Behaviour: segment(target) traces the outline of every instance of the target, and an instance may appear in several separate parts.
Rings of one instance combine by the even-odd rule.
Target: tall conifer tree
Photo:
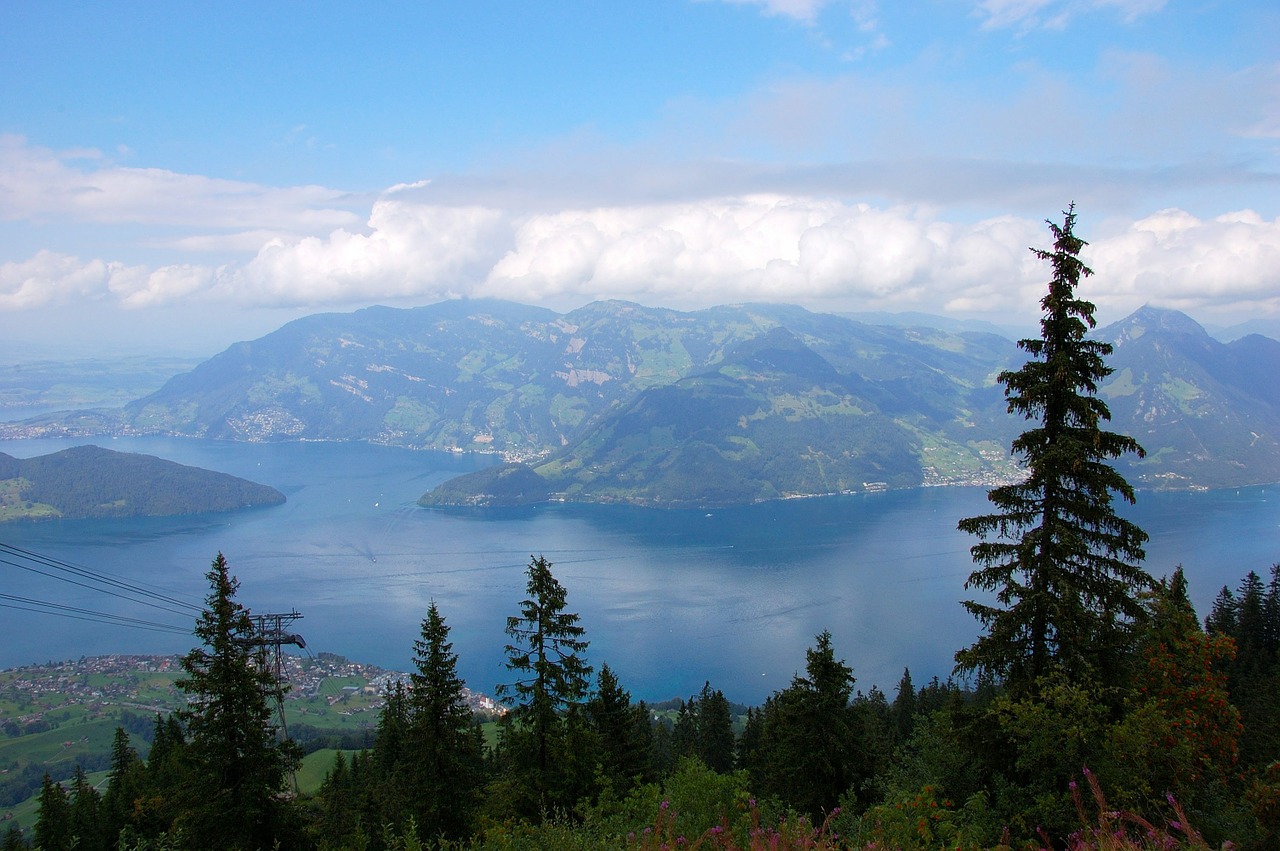
[[[55,782],[46,774],[43,779],[34,831],[35,846],[46,851],[67,851],[72,847],[73,839],[71,804],[65,788]]]
[[[855,722],[857,717],[850,705],[855,679],[852,668],[835,656],[829,631],[818,634],[815,646],[806,651],[806,676],[795,676],[789,687],[772,695],[761,713],[760,744],[749,768],[756,788],[817,819],[833,807],[859,776],[866,734]]]
[[[449,639],[449,629],[433,600],[422,623],[420,638],[416,640],[406,736],[406,763],[413,790],[415,816],[420,834],[426,838],[464,836],[477,801],[483,755],[470,709],[465,700],[463,682],[457,673],[457,656]]]
[[[1031,359],[1019,370],[1000,373],[1009,410],[1037,423],[1014,440],[1012,450],[1027,466],[1025,481],[992,489],[988,496],[996,511],[960,521],[959,528],[982,539],[970,549],[977,568],[967,580],[966,587],[995,593],[994,604],[970,600],[963,604],[986,626],[986,634],[956,656],[959,669],[994,675],[1014,690],[1028,686],[1056,666],[1072,678],[1090,676],[1106,684],[1120,678],[1114,669],[1124,654],[1130,622],[1143,614],[1137,595],[1153,581],[1141,566],[1147,534],[1113,510],[1113,494],[1133,503],[1134,489],[1108,462],[1129,453],[1145,454],[1135,439],[1102,429],[1111,412],[1097,394],[1099,383],[1113,371],[1104,363],[1112,345],[1085,337],[1095,324],[1093,304],[1075,296],[1077,284],[1093,272],[1077,256],[1086,243],[1073,234],[1076,216],[1072,205],[1061,226],[1048,222],[1055,239],[1052,251],[1032,249],[1036,256],[1053,264],[1053,278],[1042,301],[1041,337],[1018,342]]]
[[[551,573],[551,563],[542,556],[533,557],[527,571],[527,599],[521,602],[521,615],[508,617],[506,631],[514,643],[506,645],[507,668],[521,675],[514,684],[499,685],[497,691],[509,703],[515,703],[517,716],[533,728],[537,745],[539,766],[545,771],[548,755],[548,745],[561,711],[579,705],[587,693],[592,668],[583,657],[589,643],[583,637],[585,630],[578,625],[579,615],[565,611],[567,592]]]
[[[586,696],[592,667],[586,663],[584,655],[589,643],[575,613],[566,612],[567,592],[551,573],[551,563],[542,556],[533,557],[527,569],[527,598],[521,603],[519,616],[508,617],[506,631],[513,641],[506,646],[507,668],[518,675],[515,683],[498,685],[497,694],[515,710],[504,719],[500,750],[515,783],[513,790],[514,807],[525,815],[533,815],[541,808],[571,805],[574,783],[567,760],[554,761],[555,750],[563,744],[569,727],[565,716],[578,710]]]
[[[180,660],[185,674],[176,684],[188,695],[189,707],[178,713],[185,724],[189,740],[184,752],[191,773],[180,825],[189,839],[202,848],[271,848],[281,837],[283,804],[280,799],[288,775],[296,763],[299,751],[292,742],[279,742],[267,698],[277,686],[261,655],[266,651],[256,644],[249,612],[234,599],[239,582],[230,574],[226,559],[219,552],[206,575],[210,585],[205,609],[196,623],[195,634],[203,643]]]

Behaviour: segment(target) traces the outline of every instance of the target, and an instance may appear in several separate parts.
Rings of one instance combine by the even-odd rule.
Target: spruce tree
[[[101,809],[101,797],[95,788],[90,784],[82,767],[77,764],[72,780],[70,798],[71,831],[74,838],[74,847],[79,851],[104,851],[115,844],[114,839],[108,840],[103,825]]]
[[[909,669],[904,669],[904,673],[898,684],[895,698],[891,706],[891,715],[894,724],[897,742],[900,744],[908,740],[913,732],[917,707],[917,696],[914,688]]]
[[[598,674],[596,691],[584,707],[591,728],[598,738],[600,750],[599,758],[601,771],[608,778],[616,792],[625,792],[641,780],[648,772],[649,753],[652,741],[652,730],[645,703],[632,704],[630,693],[624,689],[608,665],[603,664]]]
[[[774,796],[808,816],[820,820],[838,801],[858,777],[862,767],[866,730],[850,704],[855,678],[851,667],[835,656],[829,631],[818,635],[814,647],[806,651],[806,676],[795,676],[790,686],[772,695],[762,711],[757,751],[750,767],[754,787],[764,794]]]
[[[176,685],[188,695],[188,707],[178,713],[186,728],[188,743],[183,751],[190,773],[179,826],[190,842],[201,848],[267,848],[280,841],[285,816],[281,799],[289,772],[295,767],[299,749],[291,742],[279,742],[267,696],[276,691],[276,683],[265,662],[263,648],[255,643],[253,626],[248,611],[235,600],[238,582],[230,573],[226,560],[219,552],[206,576],[211,586],[204,610],[196,622],[195,633],[203,644],[182,657],[181,666],[185,674]]]
[[[107,789],[102,798],[102,815],[105,834],[114,842],[122,829],[131,824],[135,803],[141,794],[145,769],[124,728],[117,726],[113,737],[111,763]]]
[[[1280,564],[1272,567],[1270,582],[1266,584],[1255,571],[1248,572],[1234,593],[1223,586],[1206,621],[1206,629],[1210,634],[1227,636],[1234,640],[1236,656],[1221,666],[1225,669],[1232,704],[1239,709],[1244,728],[1240,741],[1241,762],[1245,768],[1261,769],[1273,762],[1280,751],[1280,705],[1275,696],[1280,690],[1280,650],[1276,636],[1280,636]]]
[[[1097,393],[1099,383],[1112,372],[1103,360],[1112,353],[1111,345],[1085,336],[1095,325],[1093,304],[1075,296],[1077,284],[1093,272],[1077,256],[1086,243],[1074,234],[1076,215],[1072,205],[1061,226],[1048,222],[1054,237],[1053,251],[1032,249],[1036,256],[1053,264],[1053,278],[1042,301],[1041,337],[1018,342],[1031,358],[1021,369],[1000,373],[1009,410],[1037,423],[1015,439],[1011,448],[1027,467],[1024,481],[992,489],[987,496],[996,511],[960,521],[959,528],[982,539],[970,549],[978,568],[969,576],[965,587],[994,593],[994,603],[967,601],[963,604],[987,629],[975,644],[955,654],[959,670],[994,676],[1011,689],[1025,689],[1056,666],[1072,678],[1092,677],[1107,685],[1122,679],[1117,667],[1126,654],[1131,623],[1143,614],[1137,595],[1153,583],[1141,566],[1147,534],[1114,512],[1113,494],[1133,503],[1134,490],[1109,462],[1128,453],[1145,454],[1135,439],[1102,429],[1111,412]]]
[[[27,851],[31,847],[24,838],[23,832],[14,822],[10,822],[0,843],[0,851]]]
[[[443,837],[457,839],[466,835],[477,800],[483,756],[470,709],[465,700],[464,684],[457,672],[457,656],[449,639],[449,629],[433,600],[421,625],[421,636],[416,641],[406,735],[405,760],[414,800],[413,811],[420,835],[427,838]]]
[[[34,826],[34,842],[36,847],[48,851],[69,851],[73,846],[73,834],[71,805],[66,791],[61,784],[56,783],[46,774],[43,779],[36,820]]]
[[[732,729],[733,720],[729,703],[721,689],[712,690],[707,681],[701,691],[682,704],[673,731],[673,747],[678,756],[696,757],[709,768],[718,773],[727,773],[733,769],[735,757],[735,741]]]
[[[527,723],[534,732],[539,767],[545,771],[549,753],[549,743],[557,727],[560,713],[581,703],[587,691],[592,668],[582,657],[590,643],[582,638],[586,631],[578,625],[579,615],[565,611],[568,593],[550,572],[551,564],[542,556],[532,557],[527,573],[527,599],[521,602],[521,615],[508,617],[506,631],[515,643],[506,645],[507,668],[520,675],[515,683],[499,685],[496,692],[509,704],[514,704],[517,718]]]
[[[400,826],[407,818],[408,801],[412,795],[401,776],[406,754],[409,696],[402,682],[396,682],[383,693],[384,704],[378,718],[370,763],[371,771],[363,790],[368,810],[377,815],[372,824],[378,827],[385,825]]]

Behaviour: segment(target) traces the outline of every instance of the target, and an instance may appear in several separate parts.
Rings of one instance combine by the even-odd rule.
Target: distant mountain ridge
[[[1121,465],[1138,484],[1151,487],[1222,487],[1280,481],[1280,342],[1254,334],[1224,344],[1214,339],[1196,322],[1180,312],[1144,307],[1125,319],[1101,329],[1099,337],[1112,342],[1115,351],[1109,362],[1115,371],[1099,392],[1111,408],[1113,430],[1125,431],[1146,448],[1148,456],[1143,460],[1125,459]]]
[[[418,448],[492,452],[525,466],[520,472],[503,467],[446,485],[424,500],[431,504],[478,504],[558,498],[663,505],[708,505],[895,487],[1006,482],[1019,474],[1009,457],[1009,443],[1025,424],[1009,415],[996,375],[1026,359],[1012,340],[986,332],[872,324],[786,305],[748,304],[682,312],[613,301],[594,303],[564,314],[510,302],[457,300],[414,309],[376,308],[301,318],[260,339],[237,344],[121,410],[72,412],[0,428],[6,437],[64,434],[170,434],[241,440],[361,440]],[[1280,399],[1274,379],[1280,342],[1255,336],[1220,344],[1183,313],[1145,308],[1096,334],[1115,343],[1114,375],[1100,390],[1114,411],[1112,429],[1131,433],[1147,448],[1148,457],[1125,468],[1141,487],[1212,487],[1280,481]]]
[[[21,460],[0,452],[0,522],[22,520],[109,518],[180,515],[235,510],[243,508],[282,504],[286,496],[273,488],[230,475],[184,465],[146,455],[113,451],[94,446],[80,446],[41,456]]]

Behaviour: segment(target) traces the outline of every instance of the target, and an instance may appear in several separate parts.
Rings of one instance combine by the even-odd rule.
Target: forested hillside
[[[273,488],[230,475],[178,464],[151,456],[117,452],[94,446],[81,446],[42,456],[22,460],[0,453],[0,521],[155,516],[203,513],[282,504],[285,496]]]
[[[216,784],[194,752],[201,734],[174,715],[146,730],[147,759],[138,756],[140,728],[120,731],[110,756],[86,766],[110,773],[105,792],[76,775],[63,785],[45,783],[35,831],[9,832],[7,848],[115,848],[204,848],[406,849],[451,836],[441,847],[487,849],[652,849],[684,845],[723,849],[986,848],[1073,842],[1078,849],[1207,848],[1229,839],[1243,849],[1267,849],[1278,837],[1280,705],[1271,699],[1280,677],[1280,564],[1266,578],[1249,573],[1236,589],[1223,589],[1202,629],[1180,573],[1158,582],[1144,604],[1144,622],[1123,654],[1127,676],[1107,690],[1054,674],[1019,694],[985,679],[915,682],[908,670],[890,693],[859,685],[855,660],[846,661],[826,633],[816,636],[791,683],[755,708],[734,707],[717,683],[667,705],[636,702],[605,661],[589,665],[591,635],[574,631],[570,589],[559,586],[546,565],[523,604],[513,602],[508,656],[513,710],[496,726],[464,709],[446,616],[432,606],[423,618],[411,688],[387,690],[371,748],[338,753],[319,792],[294,799],[271,791],[288,779],[253,781],[274,814],[260,814],[258,844],[224,845],[221,820],[198,829],[186,814]],[[211,681],[190,694],[212,696],[223,686]],[[590,679],[564,677],[569,659]],[[274,728],[269,712],[255,723]],[[273,736],[255,747],[277,749]],[[207,667],[211,656],[187,657]],[[540,701],[550,712],[536,721]]]

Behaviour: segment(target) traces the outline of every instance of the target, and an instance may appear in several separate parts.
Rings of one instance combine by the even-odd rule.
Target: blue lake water
[[[310,647],[405,671],[427,604],[434,599],[450,626],[461,673],[472,688],[487,692],[506,679],[504,618],[517,613],[530,555],[545,554],[587,633],[591,663],[608,662],[636,698],[661,699],[695,693],[706,680],[735,700],[756,704],[803,668],[805,650],[821,630],[831,630],[836,652],[854,667],[860,689],[878,684],[890,696],[905,666],[918,684],[950,672],[954,652],[977,637],[977,624],[961,607],[972,539],[956,530],[956,521],[989,508],[981,488],[930,489],[782,502],[715,511],[661,511],[612,506],[550,505],[518,510],[451,512],[420,509],[415,500],[435,484],[492,459],[352,444],[247,444],[156,438],[95,441],[112,449],[143,452],[272,484],[288,496],[286,505],[241,513],[136,521],[70,521],[0,526],[0,542],[59,558],[197,604],[208,590],[203,576],[216,552],[223,551],[240,581],[239,600],[256,612],[300,611],[297,628]],[[1221,586],[1235,587],[1249,569],[1264,575],[1280,557],[1280,486],[1197,493],[1144,493],[1124,512],[1149,532],[1147,570],[1160,576],[1183,564],[1202,616]],[[113,652],[183,652],[193,645],[190,637],[0,608],[0,667]],[[0,563],[4,593],[189,627],[190,615],[146,607]],[[68,447],[70,441],[0,441],[0,451],[24,458]]]

